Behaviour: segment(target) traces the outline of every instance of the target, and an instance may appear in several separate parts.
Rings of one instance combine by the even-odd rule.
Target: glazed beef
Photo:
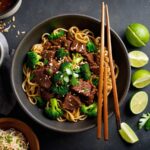
[[[85,56],[87,60],[90,65],[90,66],[95,65],[96,65],[95,60],[94,62],[94,57],[92,53],[85,53],[84,56]]]
[[[81,102],[79,97],[77,96],[75,96],[70,93],[69,92],[66,96],[62,105],[64,109],[66,109],[70,111],[72,111],[80,107],[81,106]]]
[[[42,68],[38,68],[40,69],[33,70],[32,75],[33,73],[33,77],[32,81],[38,83],[40,86],[41,87],[48,89],[49,89],[51,85],[50,76],[48,74],[48,70],[49,68],[44,67]]]
[[[59,69],[60,68],[60,64],[54,59],[51,59],[50,64],[49,62],[49,67],[51,71],[51,75],[52,74],[56,73]]]
[[[95,73],[93,74],[99,75],[99,66],[95,64],[96,65],[90,66],[91,71]]]
[[[70,49],[72,42],[71,40],[66,39],[64,42],[63,47],[64,47],[68,50],[70,50]]]
[[[43,50],[41,54],[43,59],[46,59],[50,61],[51,59],[55,57],[55,55],[56,51],[48,50],[44,50],[44,52]]]
[[[63,36],[54,40],[50,40],[52,44],[56,46],[60,46],[60,47],[64,44],[66,40],[66,36]]]
[[[81,43],[76,40],[75,39],[71,45],[70,51],[71,49],[71,51],[75,51],[82,54],[82,55],[86,55],[87,51],[86,53],[86,45]]]
[[[45,42],[43,45],[44,50],[48,50],[51,49],[52,44],[49,42]]]
[[[86,97],[87,101],[88,104],[89,102],[89,104],[93,102],[94,96],[97,90],[96,89],[89,81],[83,81],[81,78],[79,81],[79,84],[75,86],[72,87],[72,90],[75,92],[80,94],[81,95]]]
[[[50,92],[42,88],[40,90],[41,96],[44,100],[49,101],[54,95],[50,93],[48,93]]]

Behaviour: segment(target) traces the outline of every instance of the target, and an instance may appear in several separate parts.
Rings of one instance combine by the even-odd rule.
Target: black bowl
[[[82,15],[63,15],[61,16],[57,16],[49,19],[39,24],[32,29],[25,37],[19,45],[15,53],[13,60],[11,71],[11,75],[12,85],[15,93],[17,97],[18,101],[28,115],[40,124],[50,129],[57,131],[70,133],[71,132],[78,132],[87,130],[96,126],[96,119],[86,119],[86,120],[75,123],[66,122],[62,123],[52,120],[47,119],[37,107],[32,105],[28,100],[26,95],[22,89],[23,76],[22,71],[23,61],[27,52],[32,46],[33,44],[38,43],[40,39],[42,34],[45,32],[50,32],[54,29],[60,27],[66,28],[67,29],[72,26],[77,26],[81,29],[85,29],[85,28],[89,29],[94,32],[96,36],[100,35],[100,22],[94,18]],[[118,91],[119,103],[122,104],[123,100],[124,100],[129,88],[130,80],[130,74],[131,72],[126,48],[119,36],[112,30],[111,31],[112,44],[113,56],[115,61],[119,67],[119,75],[117,79],[117,85]],[[109,116],[111,115],[114,110],[113,105],[113,98],[111,94],[110,93],[109,100]]]

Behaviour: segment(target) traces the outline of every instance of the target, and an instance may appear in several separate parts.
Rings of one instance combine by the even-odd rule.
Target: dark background
[[[17,102],[11,113],[6,117],[12,117],[17,118],[27,123],[34,131],[37,135],[40,142],[41,150],[78,150],[97,150],[99,149],[104,150],[108,150],[110,149],[115,150],[119,149],[124,150],[124,149],[135,150],[150,150],[150,133],[143,130],[137,130],[137,123],[142,114],[134,116],[130,113],[128,104],[131,96],[134,92],[139,91],[132,87],[130,87],[129,93],[120,109],[121,109],[121,116],[122,120],[128,123],[135,131],[139,138],[139,142],[135,144],[131,145],[124,142],[120,137],[116,129],[115,118],[114,114],[109,120],[109,141],[105,142],[103,139],[99,140],[96,139],[96,128],[85,132],[74,134],[65,134],[54,132],[44,128],[35,122],[28,116],[23,111]],[[92,16],[98,19],[100,18],[100,5],[102,1],[98,0],[23,0],[20,10],[15,14],[16,19],[15,23],[17,28],[8,33],[4,33],[8,41],[11,55],[17,47],[17,46],[22,39],[24,35],[22,35],[16,38],[17,30],[22,31],[28,32],[31,28],[43,20],[53,16],[61,14],[74,13],[86,14],[87,15]],[[129,51],[136,49],[129,46],[124,39],[124,33],[127,25],[134,22],[138,22],[146,25],[150,30],[150,0],[105,0],[109,7],[111,26],[121,37],[124,41]],[[146,53],[150,58],[150,44],[147,44],[147,46],[140,49]],[[147,87],[141,90],[147,91],[150,97],[150,87]],[[150,102],[148,106],[144,112],[150,112]],[[143,68],[150,69],[150,63]],[[14,102],[16,99],[14,96]]]

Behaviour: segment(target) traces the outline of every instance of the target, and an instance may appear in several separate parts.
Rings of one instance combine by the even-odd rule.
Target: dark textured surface
[[[96,139],[96,129],[92,129],[88,131],[82,133],[74,134],[63,134],[54,132],[44,129],[29,118],[21,109],[17,103],[15,107],[12,112],[8,115],[22,120],[31,126],[39,138],[41,146],[41,150],[50,150],[48,149],[57,150],[63,149],[66,150],[99,150],[97,149],[106,150],[112,149],[115,150],[119,149],[124,150],[128,149],[131,150],[149,150],[150,144],[150,133],[143,130],[137,130],[137,122],[141,115],[133,116],[129,111],[128,105],[131,94],[138,90],[131,87],[128,96],[125,101],[121,108],[121,114],[122,120],[128,123],[136,132],[139,137],[140,141],[134,145],[130,145],[121,140],[116,129],[115,121],[115,117],[113,115],[109,120],[109,141],[105,142],[104,143],[103,139],[99,140]],[[99,11],[101,1],[99,0],[45,0],[24,0],[21,7],[19,11],[16,15],[16,28],[22,31],[24,30],[26,31],[30,30],[33,26],[47,18],[55,15],[67,13],[79,13],[89,15],[99,19],[100,15],[100,9]],[[112,0],[106,0],[109,6],[111,26],[124,40],[124,32],[127,25],[133,22],[139,22],[144,24],[150,28],[150,22],[149,18],[150,14],[150,1],[148,0]],[[9,42],[10,50],[15,49],[20,41],[23,37],[22,35],[18,38],[15,37],[17,31],[13,31],[5,34]],[[141,49],[148,54],[150,58],[150,43],[147,46]],[[150,97],[150,87],[142,89],[148,92]],[[126,44],[129,50],[136,49]],[[144,68],[150,69],[150,65],[148,63]],[[147,108],[144,112],[150,111],[150,104]]]

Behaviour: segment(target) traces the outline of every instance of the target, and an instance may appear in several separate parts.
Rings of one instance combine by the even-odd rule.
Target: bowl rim
[[[67,130],[55,128],[56,127],[51,128],[45,123],[41,121],[41,120],[37,118],[30,112],[27,109],[22,102],[15,88],[14,89],[15,85],[13,78],[14,78],[13,71],[14,66],[17,55],[21,46],[24,42],[24,41],[31,33],[33,31],[38,27],[47,22],[56,18],[67,17],[83,17],[94,20],[95,21],[100,23],[101,21],[91,16],[76,13],[72,13],[70,14],[66,14],[56,15],[52,17],[46,19],[32,27],[28,33],[25,36],[19,44],[15,52],[12,63],[11,70],[11,82],[13,89],[14,92],[16,96],[19,103],[23,109],[30,117],[41,125],[51,130],[59,132],[68,133],[75,133],[85,131],[93,128],[96,127],[96,124],[94,124],[82,129]],[[121,99],[120,103],[119,101],[119,105],[120,107],[123,103],[128,92],[130,84],[131,74],[131,68],[128,60],[128,73],[127,71],[128,82],[126,86],[126,88],[123,93]],[[121,38],[119,36],[112,28],[110,28],[112,33],[118,38],[125,52],[125,57],[128,58],[128,54],[127,49]],[[114,112],[111,112],[109,115],[109,119],[113,114]]]
[[[15,14],[19,9],[21,5],[22,1],[23,0],[16,0],[16,1],[13,6],[3,12],[0,13],[0,19],[4,19]]]
[[[8,123],[8,126],[10,127],[6,128],[0,127],[0,129],[4,129],[5,130],[13,128],[19,131],[25,136],[26,136],[26,134],[24,130],[26,128],[28,132],[27,135],[30,131],[32,138],[32,140],[33,138],[36,144],[37,149],[35,150],[40,150],[40,146],[39,141],[36,135],[31,128],[31,126],[30,128],[27,124],[20,120],[13,118],[0,118],[0,124],[3,124]],[[15,123],[14,126],[16,127],[12,127],[11,123]],[[29,138],[25,137],[26,138],[28,142],[30,142]],[[22,125],[22,127],[19,126]],[[22,129],[22,131],[19,130]]]

